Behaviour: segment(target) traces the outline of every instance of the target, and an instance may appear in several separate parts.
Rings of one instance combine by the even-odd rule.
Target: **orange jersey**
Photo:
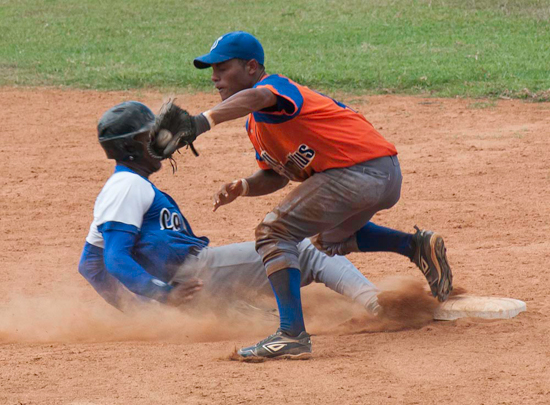
[[[363,116],[338,101],[296,83],[281,75],[270,75],[265,77],[253,87],[266,87],[277,96],[277,104],[273,107],[250,114],[247,123],[248,135],[256,150],[258,163],[261,169],[273,169],[292,180],[303,181],[314,173],[333,168],[348,167],[368,160],[397,154],[395,146],[383,138]]]

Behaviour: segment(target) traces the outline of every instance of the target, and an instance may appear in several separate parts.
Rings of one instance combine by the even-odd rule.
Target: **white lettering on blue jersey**
[[[180,216],[175,212],[171,213],[167,208],[162,208],[159,219],[160,225],[160,229],[163,230],[168,229],[176,231],[183,229],[187,230],[181,220]]]

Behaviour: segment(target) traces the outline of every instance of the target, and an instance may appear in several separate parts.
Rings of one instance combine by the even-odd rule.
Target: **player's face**
[[[135,136],[134,140],[140,142],[143,148],[143,154],[141,159],[139,159],[139,165],[143,167],[147,171],[151,173],[157,172],[161,169],[162,165],[161,161],[157,159],[152,157],[149,153],[147,149],[147,145],[149,140],[149,133],[143,133]]]
[[[249,66],[238,59],[233,59],[220,63],[212,64],[212,75],[211,79],[219,93],[222,101],[242,90],[253,87],[254,83],[253,76],[250,71]]]

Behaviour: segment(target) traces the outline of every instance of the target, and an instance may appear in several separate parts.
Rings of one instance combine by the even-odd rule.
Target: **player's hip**
[[[256,229],[257,250],[274,240],[284,240],[292,244],[312,236],[343,226],[345,228],[342,237],[347,237],[361,227],[377,212],[391,207],[396,204],[400,197],[402,178],[398,160],[392,156],[361,163],[348,168],[334,169],[315,174],[290,192],[273,211],[268,214]]]
[[[381,209],[388,208],[394,205],[400,197],[402,178],[401,170],[397,156],[386,156],[357,164],[349,167],[332,169],[317,173],[293,190],[292,195],[283,202],[280,207],[285,211],[288,209],[292,210],[300,205],[304,205],[311,209],[316,203],[321,208],[333,205],[346,206],[350,209],[362,209],[366,207],[377,207]]]

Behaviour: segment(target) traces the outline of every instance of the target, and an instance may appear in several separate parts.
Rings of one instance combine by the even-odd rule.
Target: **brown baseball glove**
[[[198,135],[210,129],[208,121],[203,114],[192,116],[185,110],[170,101],[163,105],[160,112],[156,117],[155,124],[150,133],[150,138],[148,146],[149,153],[154,157],[158,159],[165,159],[170,158],[175,151],[183,147],[188,146],[196,157],[198,154],[193,145],[193,141],[197,138]]]

